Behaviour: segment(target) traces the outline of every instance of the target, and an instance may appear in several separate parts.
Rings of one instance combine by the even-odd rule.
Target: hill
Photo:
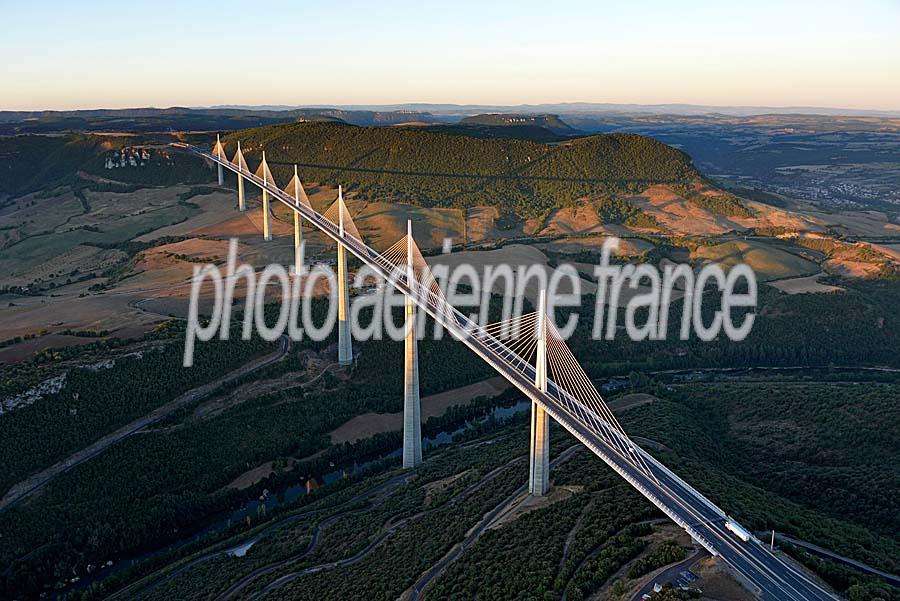
[[[356,191],[360,198],[388,198],[424,206],[439,207],[498,206],[521,217],[544,215],[554,208],[571,205],[580,198],[641,191],[653,183],[687,183],[701,178],[687,154],[647,137],[629,134],[598,135],[577,139],[562,145],[550,145],[521,140],[488,139],[446,134],[414,128],[358,127],[340,124],[316,122],[273,125],[240,131],[224,138],[228,154],[232,154],[239,139],[250,161],[256,163],[265,148],[275,177],[286,180],[292,164],[299,164],[301,179],[329,184],[340,183]]]
[[[542,143],[551,143],[569,140],[572,136],[558,134],[547,128],[534,125],[492,125],[462,124],[435,124],[424,127],[427,131],[480,138],[513,139]]]

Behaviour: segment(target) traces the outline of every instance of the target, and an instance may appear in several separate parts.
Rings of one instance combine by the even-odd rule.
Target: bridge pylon
[[[549,490],[549,425],[550,417],[543,408],[533,401],[531,413],[530,460],[529,493],[535,496],[544,496]],[[537,317],[537,334],[535,380],[535,386],[542,392],[547,393],[547,350],[546,303],[545,290],[540,290]]]
[[[343,244],[339,242],[337,252],[338,274],[338,360],[341,365],[349,365],[353,361],[351,334],[349,318],[349,285],[347,271],[347,255]],[[339,220],[339,237],[344,238],[344,216],[345,210],[341,186],[339,186],[338,208]]]
[[[411,296],[406,294],[405,305],[405,314],[406,324],[404,366],[404,403],[403,426],[403,448],[402,463],[404,469],[416,467],[422,460],[421,414],[417,349],[415,304]],[[415,281],[415,276],[413,265],[413,242],[411,220],[408,220],[407,249],[407,277],[409,282]]]

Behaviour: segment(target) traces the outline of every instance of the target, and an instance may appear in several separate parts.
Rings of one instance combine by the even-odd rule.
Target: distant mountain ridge
[[[123,131],[132,132],[209,130],[224,131],[295,121],[337,120],[357,125],[393,125],[410,122],[431,123],[445,121],[426,112],[349,110],[333,108],[305,108],[286,110],[219,108],[198,109],[182,107],[165,108],[97,109],[70,111],[0,111],[0,135],[10,135],[27,133],[47,133],[65,131]]]
[[[867,109],[832,107],[800,106],[705,105],[685,103],[640,104],[634,103],[569,102],[508,105],[432,103],[410,102],[412,103],[382,104],[319,105],[271,106],[264,107],[275,110],[291,110],[299,108],[333,108],[342,110],[397,111],[429,112],[436,116],[462,116],[489,113],[541,114],[594,113],[636,113],[682,115],[713,115],[746,116],[772,114],[803,114],[837,116],[900,117],[900,109]],[[225,105],[223,108],[259,109],[251,105]]]

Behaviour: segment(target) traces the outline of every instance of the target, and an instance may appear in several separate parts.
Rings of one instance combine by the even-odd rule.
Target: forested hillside
[[[239,139],[252,168],[260,160],[260,151],[264,149],[276,178],[286,182],[292,164],[298,163],[302,180],[345,185],[364,197],[391,198],[425,206],[450,206],[499,205],[521,217],[539,216],[554,208],[569,205],[580,197],[639,191],[656,182],[683,183],[700,177],[687,155],[671,147],[643,136],[623,134],[590,136],[557,146],[519,140],[485,139],[449,135],[410,128],[358,127],[334,123],[293,123],[243,130],[226,137],[227,151],[231,156]]]

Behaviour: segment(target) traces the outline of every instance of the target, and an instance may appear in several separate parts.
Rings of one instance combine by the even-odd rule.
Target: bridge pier
[[[262,187],[262,206],[264,239],[269,242],[272,238],[270,218],[268,193],[266,189]],[[262,160],[257,175],[263,179],[264,184],[273,183],[269,181],[269,177],[270,173],[266,162],[265,151],[262,151]]]
[[[549,490],[549,428],[550,416],[536,402],[532,402],[531,418],[529,492],[534,496],[544,496]],[[542,289],[539,296],[536,356],[535,385],[543,392],[547,392],[547,362],[545,293]]]
[[[303,265],[302,267],[303,259],[301,248],[303,243],[301,222],[299,212],[293,210],[294,224],[294,252],[295,256],[294,265],[294,274],[298,276],[302,274]]]
[[[303,256],[302,247],[303,243],[302,222],[299,211],[293,210],[294,240],[294,264],[293,271],[294,275],[299,276],[303,273]],[[295,164],[293,178],[286,191],[293,185],[293,195],[297,205],[304,204],[308,206],[308,199],[305,193],[302,189],[302,185],[299,180],[297,167]]]
[[[421,412],[420,403],[416,329],[415,306],[411,296],[407,294],[405,310],[406,327],[404,369],[404,406],[403,429],[403,452],[402,461],[404,469],[417,467],[422,461]],[[410,282],[415,278],[413,269],[412,250],[412,238],[411,221],[408,221],[407,276]]]
[[[338,360],[341,365],[349,365],[353,361],[351,334],[349,318],[349,286],[347,274],[347,260],[346,251],[342,243],[338,243],[337,261],[338,265],[338,297],[339,302],[338,309]],[[342,239],[344,235],[344,207],[341,188],[339,185],[339,205],[338,209],[339,217],[339,234]]]
[[[221,160],[225,160],[224,151],[220,141],[220,137],[217,133],[217,139],[215,149],[215,153],[217,158]],[[218,186],[223,186],[224,182],[224,176],[223,167],[221,163],[217,163]]]
[[[269,241],[272,239],[270,219],[269,218],[269,204],[267,191],[263,188],[262,195],[263,230],[265,241]]]
[[[246,212],[246,205],[244,183],[244,178],[240,171],[247,170],[248,169],[242,153],[240,141],[238,141],[236,153],[233,162],[237,165],[238,171],[237,177],[238,193],[238,207],[240,212]]]

